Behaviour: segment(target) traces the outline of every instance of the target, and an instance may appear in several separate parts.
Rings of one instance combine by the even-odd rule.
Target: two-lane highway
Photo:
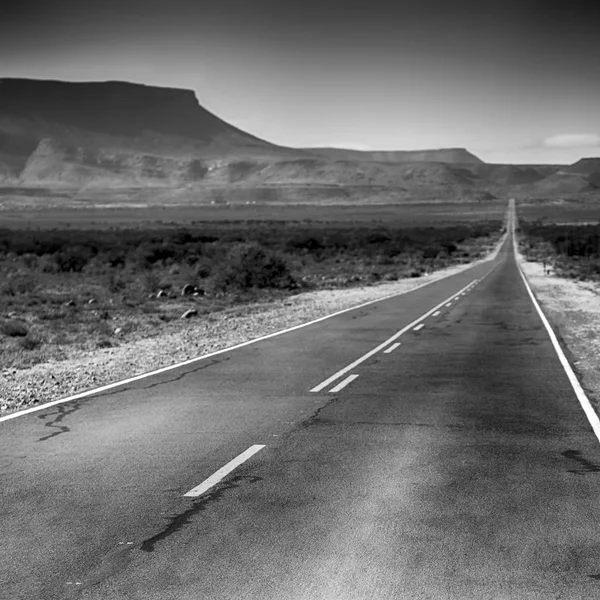
[[[63,403],[0,423],[2,458],[2,529],[0,595],[9,599],[147,599],[256,598],[274,599],[427,598],[462,599],[597,598],[600,592],[600,448],[517,268],[510,238],[495,260],[405,294],[79,400]]]

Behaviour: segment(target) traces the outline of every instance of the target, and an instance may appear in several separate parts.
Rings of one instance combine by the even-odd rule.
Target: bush
[[[37,280],[32,276],[17,275],[12,277],[11,277],[4,282],[0,288],[0,295],[15,296],[19,296],[33,293],[37,286]]]
[[[25,324],[19,321],[5,321],[0,324],[0,331],[4,334],[10,337],[23,337],[28,334],[28,330]]]
[[[117,293],[122,291],[126,289],[128,282],[126,278],[122,275],[111,271],[109,274],[108,286],[110,293]]]
[[[578,279],[596,279],[598,275],[597,265],[600,260],[600,225],[567,225],[545,224],[538,222],[523,222],[521,229],[526,237],[526,244],[522,244],[527,259],[535,261],[546,259],[554,260],[556,273],[562,276]]]
[[[201,279],[207,278],[211,275],[212,269],[211,263],[207,260],[201,258],[196,264],[195,272],[197,277]]]
[[[243,291],[255,288],[260,289],[294,289],[297,285],[286,262],[277,254],[267,251],[257,244],[238,244],[232,248],[222,269],[218,272],[214,283],[215,289],[224,291],[233,290]]]
[[[41,345],[41,340],[34,336],[29,333],[29,334],[24,337],[20,338],[19,345],[25,350],[31,351],[37,348]]]
[[[159,275],[155,272],[150,270],[145,273],[144,280],[144,286],[147,292],[154,293],[160,288],[160,279]]]
[[[92,255],[91,249],[83,246],[75,246],[71,247],[67,247],[55,254],[54,257],[55,261],[60,272],[81,272],[85,266],[86,266]]]
[[[38,314],[38,319],[45,321],[50,321],[63,320],[67,318],[69,314],[69,312],[65,310],[61,309],[58,310],[54,309],[48,309],[43,311]]]

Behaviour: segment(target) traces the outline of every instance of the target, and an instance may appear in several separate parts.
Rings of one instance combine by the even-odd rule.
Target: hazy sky
[[[75,80],[123,80],[195,90],[201,104],[228,122],[275,143],[294,146],[331,145],[364,149],[401,149],[465,146],[488,162],[572,162],[583,156],[600,156],[600,0],[363,0],[306,0],[290,3],[285,0],[108,0],[92,3],[82,0],[5,0],[0,18],[0,76]]]

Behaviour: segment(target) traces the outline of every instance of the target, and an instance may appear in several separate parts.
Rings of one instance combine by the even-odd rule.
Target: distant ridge
[[[586,158],[572,165],[489,165],[464,148],[386,151],[364,151],[334,148],[291,148],[276,145],[240,130],[202,107],[192,90],[164,88],[118,81],[72,83],[57,80],[0,79],[0,188],[65,188],[77,190],[162,189],[162,197],[178,196],[177,190],[189,190],[189,196],[201,202],[227,191],[238,198],[260,189],[259,197],[280,199],[307,198],[309,202],[320,202],[324,196],[360,202],[400,202],[437,200],[484,201],[510,194],[515,197],[562,197],[566,195],[597,194],[600,184],[600,158]]]
[[[327,158],[337,160],[362,160],[378,162],[437,162],[451,164],[483,164],[482,160],[464,148],[452,148],[399,151],[366,151],[337,148],[305,148],[305,150],[314,154]]]
[[[568,167],[566,170],[572,173],[585,174],[585,175],[600,174],[600,157],[586,157],[588,158],[583,158]]]

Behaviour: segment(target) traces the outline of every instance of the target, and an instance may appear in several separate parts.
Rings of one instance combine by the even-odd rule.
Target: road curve
[[[496,259],[405,295],[385,300],[307,327],[86,398],[50,407],[0,424],[2,491],[1,598],[26,600],[81,598],[86,600],[281,599],[594,599],[600,597],[600,446],[582,410],[519,273],[509,238]],[[211,488],[199,486],[242,454]]]

